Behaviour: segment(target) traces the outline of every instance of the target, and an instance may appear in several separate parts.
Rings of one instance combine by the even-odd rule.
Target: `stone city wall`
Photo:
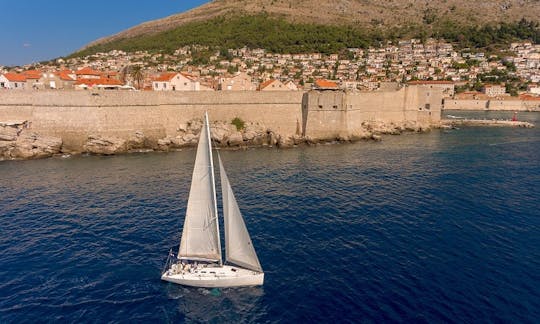
[[[338,91],[313,91],[308,93],[303,102],[303,135],[314,138],[341,138],[345,139],[361,137],[365,137],[365,131],[375,130],[385,133],[394,133],[401,130],[421,130],[439,122],[442,108],[442,90],[420,85],[403,87],[398,90],[346,93]]]
[[[453,110],[482,110],[505,111],[540,111],[540,101],[536,100],[485,100],[463,99],[465,100],[451,99],[445,99],[444,109]]]
[[[232,91],[214,92],[179,92],[97,91],[58,91],[50,90],[28,91],[0,91],[0,122],[6,123],[0,131],[7,134],[4,142],[0,137],[0,154],[9,159],[15,157],[16,148],[22,148],[24,159],[43,155],[36,151],[35,143],[43,136],[47,138],[46,143],[53,143],[54,138],[61,139],[61,152],[74,153],[86,152],[108,154],[141,149],[167,150],[195,144],[203,113],[207,111],[212,123],[212,135],[218,144],[226,146],[267,145],[290,146],[304,142],[311,142],[371,138],[381,133],[399,133],[406,130],[420,131],[440,121],[441,91],[424,86],[408,86],[397,90],[379,91],[366,93],[334,91],[285,92]],[[246,122],[246,127],[239,131],[230,123],[236,116]]]
[[[294,134],[301,119],[300,103],[302,96],[301,92],[272,93],[264,92],[147,92],[101,91],[94,92],[84,91],[2,91],[0,95],[0,121],[17,120],[27,120],[32,130],[40,134],[63,138],[65,147],[69,150],[79,151],[89,136],[97,134],[122,138],[128,138],[136,132],[142,132],[151,141],[174,135],[189,121],[201,118],[206,110],[213,121],[229,121],[236,117],[249,122],[264,125],[281,134]]]

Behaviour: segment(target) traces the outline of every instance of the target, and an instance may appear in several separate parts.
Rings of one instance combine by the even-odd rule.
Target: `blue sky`
[[[111,35],[143,22],[168,16],[176,13],[183,12],[210,1],[207,0],[91,0],[87,1],[73,0],[0,0],[0,20],[2,27],[0,31],[0,65],[12,66],[26,64],[68,55],[92,41],[102,37]]]

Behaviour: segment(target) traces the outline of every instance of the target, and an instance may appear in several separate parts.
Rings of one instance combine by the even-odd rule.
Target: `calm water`
[[[362,142],[344,145],[327,145],[286,150],[262,149],[221,153],[266,275],[264,287],[214,290],[181,287],[160,281],[160,273],[169,248],[178,244],[191,177],[194,150],[163,154],[138,154],[110,157],[80,157],[0,163],[0,322],[181,322],[185,321],[240,322],[537,322],[540,317],[540,129],[495,128],[466,128],[416,135],[388,136],[381,142]],[[518,117],[540,123],[540,114],[524,113]],[[492,114],[486,117],[512,117]]]

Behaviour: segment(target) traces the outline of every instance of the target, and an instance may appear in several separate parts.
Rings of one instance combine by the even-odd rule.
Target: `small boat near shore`
[[[182,285],[207,288],[222,287],[233,287],[262,285],[264,281],[264,274],[245,224],[221,159],[218,155],[223,204],[223,213],[225,229],[225,265],[222,258],[213,161],[208,115],[205,114],[203,127],[200,133],[185,219],[178,253],[174,254],[171,249],[161,276],[162,280]]]

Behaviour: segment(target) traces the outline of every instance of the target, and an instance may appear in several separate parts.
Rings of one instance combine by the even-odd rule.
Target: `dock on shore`
[[[494,127],[492,126],[501,127],[515,127],[532,128],[536,126],[532,123],[523,121],[501,120],[491,119],[493,120],[483,119],[442,119],[440,124],[444,127],[469,126],[487,126]]]

